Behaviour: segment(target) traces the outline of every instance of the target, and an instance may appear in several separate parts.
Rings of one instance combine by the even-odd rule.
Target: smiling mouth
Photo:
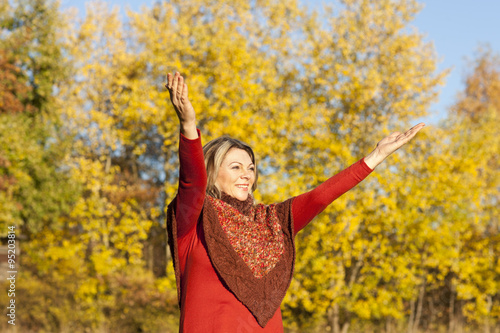
[[[249,185],[236,185],[236,187],[241,189],[248,190]]]

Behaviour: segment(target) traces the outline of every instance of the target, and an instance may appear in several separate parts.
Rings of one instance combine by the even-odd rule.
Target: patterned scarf
[[[291,208],[292,198],[280,204],[265,205],[261,204],[255,205],[251,196],[243,202],[223,193],[221,199],[216,199],[207,195],[201,217],[208,254],[214,268],[225,285],[249,310],[254,316],[261,327],[265,326],[279,308],[290,284],[293,273],[295,254]],[[176,240],[172,241],[174,236],[173,223],[176,217],[172,212],[168,214],[167,223],[169,234],[169,242],[174,258],[179,298],[180,300],[180,272],[178,272]],[[170,204],[169,210],[173,211]]]

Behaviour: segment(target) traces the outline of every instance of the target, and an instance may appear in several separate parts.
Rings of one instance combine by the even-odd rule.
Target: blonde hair
[[[220,167],[229,150],[233,148],[242,149],[248,153],[255,168],[255,180],[251,189],[252,192],[256,190],[258,175],[255,157],[253,151],[249,145],[239,140],[226,136],[222,136],[207,143],[203,148],[204,159],[207,175],[207,188],[206,193],[212,197],[220,199],[221,195],[220,191],[215,184]]]

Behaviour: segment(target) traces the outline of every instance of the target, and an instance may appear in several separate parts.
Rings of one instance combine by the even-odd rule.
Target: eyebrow
[[[234,163],[238,163],[237,164],[243,165],[243,163],[237,161],[233,161],[228,164],[229,165],[230,165]],[[254,164],[252,161],[249,165],[249,166],[254,165]]]

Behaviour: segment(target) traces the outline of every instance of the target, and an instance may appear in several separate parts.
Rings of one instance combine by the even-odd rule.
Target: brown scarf
[[[261,204],[253,206],[253,198],[249,197],[244,203],[223,193],[222,199],[216,199],[212,197],[206,197],[202,213],[203,228],[209,257],[215,270],[224,284],[249,310],[253,314],[260,326],[264,327],[273,316],[280,305],[290,284],[293,273],[295,254],[291,208],[292,198],[282,203],[265,206]],[[167,227],[170,247],[174,261],[179,301],[180,303],[180,281],[179,260],[177,250],[176,226],[174,209],[175,199],[168,207],[167,216]]]

